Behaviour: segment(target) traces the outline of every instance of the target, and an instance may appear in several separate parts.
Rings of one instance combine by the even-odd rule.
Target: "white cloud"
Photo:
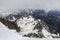
[[[4,7],[8,8],[6,7],[11,8],[21,8],[19,9],[23,8],[21,9],[25,8],[29,8],[33,9],[37,8],[50,9],[60,9],[60,0],[0,0],[0,5],[1,9],[2,7],[6,8]]]

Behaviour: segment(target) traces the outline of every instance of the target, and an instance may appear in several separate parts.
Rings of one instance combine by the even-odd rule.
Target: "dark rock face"
[[[50,33],[57,34],[57,31],[54,29],[50,27],[50,29],[49,27]]]
[[[21,16],[22,15],[16,14],[18,15],[13,15],[12,14],[8,15],[5,19],[10,20],[14,20],[15,23]],[[14,16],[15,20],[13,18]]]
[[[5,25],[10,29],[14,29],[18,32],[20,32],[20,27],[18,27],[18,25],[14,22],[9,21],[3,18],[0,18],[0,22],[1,22]]]
[[[60,37],[54,36],[51,37],[56,38],[60,38]]]
[[[39,31],[42,30],[43,27],[42,27],[40,23],[41,22],[37,23],[33,30],[38,29]]]
[[[29,37],[37,37],[38,38],[40,36],[34,33],[29,33],[28,35],[24,35],[24,36]]]
[[[45,36],[41,33],[38,34],[34,33],[30,33],[26,35],[23,36],[30,37],[32,37],[41,38]]]

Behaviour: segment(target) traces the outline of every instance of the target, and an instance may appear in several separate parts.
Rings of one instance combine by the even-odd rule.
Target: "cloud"
[[[1,9],[2,7],[6,8],[4,7],[8,8],[21,9],[26,9],[27,8],[34,9],[38,8],[36,9],[40,8],[45,9],[60,9],[60,0],[0,0],[0,5]]]

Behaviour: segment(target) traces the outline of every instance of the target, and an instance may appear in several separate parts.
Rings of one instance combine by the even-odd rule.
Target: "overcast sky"
[[[13,8],[18,9],[16,8],[20,9],[24,9],[29,8],[34,9],[38,8],[49,9],[60,9],[60,0],[0,0],[0,8],[11,8],[15,9]]]

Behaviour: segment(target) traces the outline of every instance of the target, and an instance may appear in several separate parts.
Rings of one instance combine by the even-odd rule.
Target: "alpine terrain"
[[[27,37],[40,38],[60,38],[60,11],[56,10],[49,10],[47,13],[45,10],[33,9],[35,10],[31,9],[26,9],[28,10],[25,9],[23,10],[16,10],[12,11],[9,13],[8,14],[8,15],[2,16],[0,15],[0,21],[3,25],[5,25],[8,29],[12,30],[16,30],[16,31],[18,34],[24,36],[22,37]],[[4,11],[0,12],[0,14],[1,14],[4,15],[2,14],[3,12]],[[7,12],[8,12],[8,11],[7,10]]]

